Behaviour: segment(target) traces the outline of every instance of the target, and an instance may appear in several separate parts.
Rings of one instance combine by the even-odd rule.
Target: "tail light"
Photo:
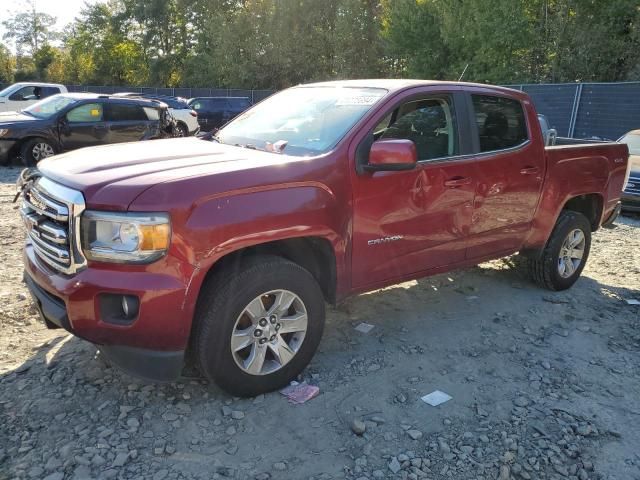
[[[191,110],[190,113],[192,117],[197,117],[198,115],[196,111],[195,110]]]

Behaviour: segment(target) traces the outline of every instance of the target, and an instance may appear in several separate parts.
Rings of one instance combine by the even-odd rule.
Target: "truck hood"
[[[191,137],[187,138],[145,141],[86,148],[48,158],[37,165],[43,175],[61,184],[82,192],[88,207],[112,210],[126,210],[136,197],[152,186],[189,177],[217,175],[302,160],[298,157],[291,157],[206,141]]]

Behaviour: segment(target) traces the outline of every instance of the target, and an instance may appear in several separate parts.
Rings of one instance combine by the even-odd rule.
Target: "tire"
[[[176,137],[187,137],[189,136],[189,132],[187,126],[184,124],[180,122],[176,124],[174,135]]]
[[[572,286],[580,276],[588,258],[591,242],[591,224],[582,213],[566,210],[561,213],[542,253],[538,259],[529,259],[529,269],[532,279],[542,287],[554,291],[566,290]],[[576,248],[570,248],[570,244],[578,240],[579,236],[572,236],[573,241],[568,237],[577,231],[584,236],[583,242],[578,243]],[[582,251],[581,258],[568,261],[565,259],[579,251],[581,246]],[[571,250],[564,250],[568,246]],[[570,255],[564,255],[567,251]]]
[[[281,388],[297,377],[313,357],[321,339],[325,321],[324,298],[320,288],[313,276],[301,266],[277,256],[260,255],[252,258],[232,269],[225,269],[204,285],[196,312],[196,320],[193,345],[195,359],[202,374],[231,394],[244,397],[253,396]],[[274,311],[275,317],[269,315],[269,311],[280,298],[284,305],[290,298],[290,294],[296,297],[286,311]],[[306,331],[280,333],[286,329],[299,328],[306,312]],[[235,342],[236,352],[232,352],[232,335],[235,331]],[[264,363],[259,362],[259,352],[264,352]],[[251,316],[247,311],[250,306],[255,315]],[[275,356],[275,351],[280,352],[282,360]],[[262,315],[258,315],[260,307],[264,308]],[[247,342],[246,348],[237,348]],[[287,343],[286,350],[282,345],[282,341]]]
[[[39,161],[49,156],[55,155],[56,152],[54,147],[51,142],[43,138],[32,138],[23,143],[20,149],[21,158],[24,165],[28,167],[35,167]]]

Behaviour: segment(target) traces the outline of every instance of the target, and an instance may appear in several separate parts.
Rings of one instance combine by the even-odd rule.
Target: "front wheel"
[[[36,166],[38,162],[48,157],[55,155],[55,150],[51,142],[43,138],[34,138],[26,141],[22,146],[20,151],[22,160],[25,166],[30,167]]]
[[[310,361],[318,346],[323,332],[325,316],[323,295],[314,277],[307,270],[292,262],[276,256],[258,256],[236,269],[224,272],[205,286],[198,308],[194,344],[196,359],[203,374],[231,394],[241,396],[253,396],[283,387],[296,377]]]
[[[550,237],[540,258],[530,260],[529,265],[532,278],[541,286],[550,290],[558,291],[570,288],[579,278],[588,258],[591,242],[591,226],[587,218],[581,213],[566,210],[561,213]]]

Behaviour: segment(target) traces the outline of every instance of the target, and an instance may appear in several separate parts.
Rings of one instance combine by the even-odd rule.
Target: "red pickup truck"
[[[627,170],[627,145],[603,144],[545,148],[536,113],[529,97],[520,91],[477,84],[398,80],[360,80],[303,85],[280,92],[242,114],[207,141],[194,138],[124,144],[83,149],[43,160],[36,171],[25,171],[19,181],[23,194],[21,211],[28,233],[24,256],[26,282],[48,327],[65,329],[96,344],[113,363],[130,372],[155,380],[170,380],[180,375],[186,357],[193,360],[203,374],[231,393],[246,396],[279,388],[297,376],[311,359],[322,337],[326,305],[354,294],[520,252],[528,260],[534,280],[553,291],[569,288],[579,277],[589,254],[592,232],[615,219]]]

